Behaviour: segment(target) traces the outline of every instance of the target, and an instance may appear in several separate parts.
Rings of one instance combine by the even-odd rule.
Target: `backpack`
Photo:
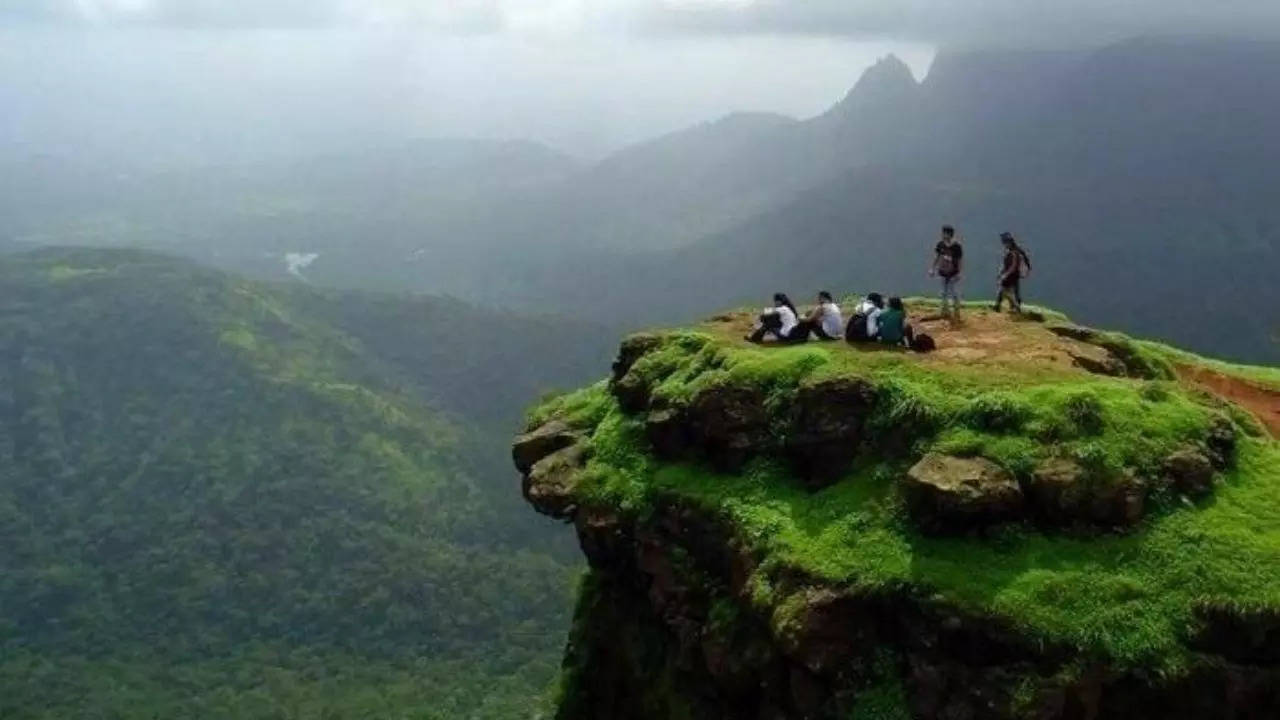
[[[846,326],[845,337],[846,341],[850,343],[865,342],[870,339],[867,333],[867,315],[863,312],[855,312]]]
[[[1019,278],[1024,278],[1031,269],[1031,262],[1029,257],[1025,250],[1019,246],[1016,250],[1019,259],[1017,272]]]
[[[931,336],[925,333],[917,333],[914,337],[911,347],[914,352],[927,353],[936,350],[936,342]]]

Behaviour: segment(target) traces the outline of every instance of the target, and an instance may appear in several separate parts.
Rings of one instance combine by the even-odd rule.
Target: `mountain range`
[[[1280,176],[1280,91],[1272,80],[1280,68],[1280,43],[1238,40],[1137,39],[1098,49],[1070,51],[942,51],[922,82],[893,56],[868,69],[844,98],[818,117],[801,120],[766,114],[735,114],[619,151],[597,163],[584,165],[534,144],[444,140],[380,152],[205,171],[196,176],[112,177],[109,170],[74,168],[74,159],[48,160],[13,171],[2,233],[11,247],[64,243],[156,246],[269,278],[282,276],[287,252],[319,254],[304,275],[337,286],[441,292],[488,305],[529,306],[629,326],[685,320],[706,308],[759,300],[780,289],[804,298],[819,290],[930,293],[924,271],[940,224],[955,223],[971,247],[966,294],[991,296],[999,232],[1014,231],[1040,262],[1028,293],[1078,316],[1252,362],[1276,361],[1280,298],[1269,275],[1280,259],[1280,219],[1272,195]],[[1187,309],[1213,307],[1214,323],[1186,322]]]

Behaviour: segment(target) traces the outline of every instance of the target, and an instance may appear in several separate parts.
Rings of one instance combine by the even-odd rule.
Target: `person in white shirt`
[[[811,333],[820,340],[829,341],[839,339],[844,329],[844,323],[840,308],[834,302],[830,293],[822,290],[818,295],[817,303],[805,319],[799,323],[799,327],[793,335],[799,335],[792,340],[807,340]]]
[[[885,306],[883,298],[879,293],[872,292],[868,294],[856,307],[851,323],[859,320],[859,326],[851,326],[846,334],[846,338],[851,342],[868,342],[874,340],[877,336],[879,328],[878,319]]]
[[[789,342],[799,338],[799,323],[795,306],[784,293],[778,293],[773,296],[774,305],[770,308],[766,308],[759,317],[759,323],[754,332],[744,338],[754,343],[764,342],[765,336],[771,334],[780,342]]]

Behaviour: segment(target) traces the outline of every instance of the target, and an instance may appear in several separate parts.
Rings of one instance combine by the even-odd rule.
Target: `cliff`
[[[1272,437],[1280,411],[1280,371],[1223,364],[1113,333],[1080,328],[1053,312],[1018,320],[974,309],[961,329],[923,321],[940,348],[927,356],[840,343],[771,348],[741,342],[750,315],[729,313],[690,330],[635,335],[623,343],[609,380],[537,407],[513,450],[526,498],[538,511],[573,524],[591,569],[583,584],[564,663],[559,718],[593,718],[1271,718],[1280,712],[1280,446]]]

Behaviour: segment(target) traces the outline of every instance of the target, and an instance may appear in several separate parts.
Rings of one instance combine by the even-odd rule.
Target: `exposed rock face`
[[[560,449],[537,461],[525,476],[522,486],[523,494],[527,501],[542,513],[557,518],[569,518],[575,510],[577,501],[575,496],[581,471],[586,461],[586,452],[582,444],[576,444]]]
[[[1190,674],[1171,681],[1144,672],[1115,670],[1070,648],[1027,638],[998,618],[974,616],[905,589],[863,594],[788,571],[763,569],[728,528],[709,516],[673,503],[664,503],[642,522],[604,509],[582,508],[575,521],[580,541],[594,570],[580,602],[565,660],[567,695],[556,716],[561,720],[650,720],[654,718],[689,717],[710,720],[837,720],[866,716],[859,711],[889,674],[900,686],[911,717],[923,720],[966,718],[974,720],[1202,720],[1206,718],[1262,719],[1280,716],[1279,622],[1273,613],[1247,617],[1228,609],[1203,608],[1196,644],[1208,655]],[[779,601],[763,607],[751,599],[753,579],[766,577]]]
[[[570,519],[576,511],[577,502],[575,495],[580,474],[588,458],[584,432],[570,428],[564,421],[552,420],[533,430],[517,437],[513,445],[513,462],[522,474],[522,492],[527,501],[541,513],[560,519]]]
[[[692,456],[704,459],[721,471],[736,472],[752,457],[776,452],[790,459],[799,479],[812,489],[824,487],[839,478],[862,449],[864,425],[876,400],[875,389],[867,382],[852,378],[837,378],[800,387],[785,414],[785,426],[772,426],[764,393],[751,387],[714,387],[700,393],[681,407],[653,407],[645,416],[646,435],[659,458],[676,460]],[[623,396],[632,397],[634,382],[629,374],[611,387],[623,408]]]
[[[769,431],[769,418],[765,408],[765,398],[763,393],[748,387],[722,387],[699,393],[690,404],[683,415],[688,422],[687,431],[695,447],[718,469],[731,472],[739,470],[748,459],[771,448],[772,443]]]
[[[1020,518],[1023,513],[1024,498],[1020,485],[1007,471],[988,460],[981,458],[960,458],[930,453],[911,468],[903,479],[903,488],[908,507],[914,519],[922,528],[932,531],[962,530],[978,528]]]
[[[517,437],[512,448],[513,461],[518,471],[524,474],[528,474],[536,462],[557,451],[579,442],[583,435],[580,431],[575,431],[562,421],[554,420]]]
[[[1106,526],[1131,526],[1141,520],[1145,507],[1147,488],[1144,482],[1132,474],[1107,479],[1091,477],[1088,471],[1072,460],[1055,458],[1041,463],[1036,469],[1028,485],[1027,491],[1033,511],[1046,524],[1064,526],[1083,524]]]
[[[811,487],[822,487],[838,479],[858,454],[865,424],[876,401],[876,392],[869,382],[856,378],[833,378],[801,386],[792,409],[791,430],[786,440],[785,451],[799,474]]]

